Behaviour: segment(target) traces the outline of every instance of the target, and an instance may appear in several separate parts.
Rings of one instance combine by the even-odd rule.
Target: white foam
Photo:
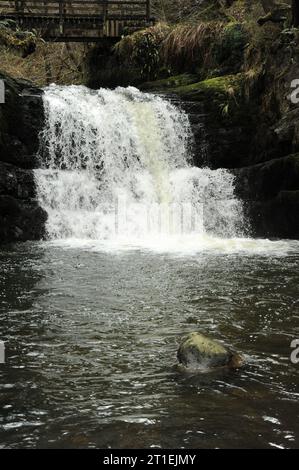
[[[125,237],[117,237],[107,240],[101,240],[73,238],[50,240],[47,243],[48,245],[65,249],[77,249],[94,252],[121,253],[137,251],[149,252],[155,254],[165,254],[183,257],[197,256],[202,254],[221,255],[239,254],[249,256],[274,256],[276,257],[285,256],[292,253],[298,253],[299,247],[299,242],[290,240],[274,241],[266,239],[234,238],[228,239],[203,235],[189,234],[181,236],[174,235],[172,236],[160,235],[143,238],[129,239]]]

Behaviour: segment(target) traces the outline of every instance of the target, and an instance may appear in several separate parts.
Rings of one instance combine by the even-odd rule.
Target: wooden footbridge
[[[29,30],[36,29],[46,41],[75,42],[96,42],[108,38],[119,38],[127,31],[132,31],[146,27],[154,22],[151,16],[150,0],[44,0],[18,0],[12,1],[0,0],[0,20],[14,20],[22,29]]]

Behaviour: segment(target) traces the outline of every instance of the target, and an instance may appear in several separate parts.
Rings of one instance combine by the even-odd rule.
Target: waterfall
[[[132,87],[113,90],[102,89],[94,91],[82,86],[72,86],[64,87],[52,85],[44,90],[45,125],[40,140],[40,169],[35,171],[38,202],[48,212],[47,233],[50,239],[126,240],[130,242],[156,237],[168,238],[179,235],[191,235],[230,238],[242,235],[243,219],[242,203],[234,196],[234,177],[228,170],[220,169],[196,168],[192,166],[192,133],[187,114],[162,97],[144,93]]]

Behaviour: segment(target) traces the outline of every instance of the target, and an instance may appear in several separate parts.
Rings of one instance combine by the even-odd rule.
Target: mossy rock
[[[181,75],[173,76],[164,79],[151,82],[147,82],[142,84],[140,88],[144,91],[158,90],[162,90],[173,89],[174,87],[178,87],[187,86],[198,82],[198,76],[196,75],[186,73]]]
[[[192,369],[199,369],[206,370],[225,367],[232,368],[236,368],[241,366],[243,362],[241,357],[228,349],[216,341],[198,332],[193,332],[184,338],[179,348],[177,355],[179,361],[185,368]]]
[[[236,123],[239,125],[243,122],[248,126],[251,113],[250,108],[254,105],[247,102],[244,90],[247,77],[242,73],[232,75],[228,75],[212,78],[199,82],[191,83],[165,88],[166,80],[152,82],[151,89],[159,92],[175,94],[183,100],[203,103],[205,107],[205,111],[208,115],[207,124],[211,127],[217,126],[232,125]],[[170,78],[167,83],[171,83]]]
[[[184,100],[189,101],[202,102],[207,104],[209,111],[212,111],[213,116],[218,116],[221,118],[230,118],[243,111],[242,105],[244,104],[244,86],[245,78],[244,74],[240,73],[239,74],[217,77],[198,82],[199,81],[195,81],[196,76],[187,74],[182,75],[163,80],[156,81],[143,84],[141,89],[162,92],[172,93],[177,95]]]
[[[179,86],[172,90],[173,91],[184,98],[192,98],[192,100],[199,101],[199,100],[212,98],[220,101],[224,98],[231,97],[237,97],[241,95],[243,90],[244,75],[240,73],[235,75],[230,75],[212,78],[199,82],[182,86]]]
[[[0,71],[0,79],[5,83],[5,104],[0,104],[0,161],[12,163],[25,168],[31,168],[35,166],[35,156],[37,152],[39,143],[38,135],[43,125],[44,113],[42,98],[42,91],[26,80],[15,80]]]
[[[195,113],[204,114],[206,137],[209,147],[208,161],[204,162],[213,168],[223,167],[228,168],[237,168],[247,154],[253,136],[256,131],[257,111],[255,100],[248,100],[246,92],[247,76],[243,73],[228,75],[216,77],[198,82],[171,86],[172,83],[177,83],[179,76],[170,78],[166,80],[147,83],[147,89],[153,92],[175,95],[181,100],[183,108],[191,115]],[[202,161],[197,159],[197,154],[201,159],[201,144],[202,134],[195,126],[192,130],[199,150],[195,152],[195,165],[203,165]]]

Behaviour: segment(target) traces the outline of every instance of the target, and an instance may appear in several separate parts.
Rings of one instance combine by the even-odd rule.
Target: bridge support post
[[[22,0],[15,0],[15,8],[17,16],[17,23],[20,25],[22,21],[21,17],[24,12],[24,1]]]
[[[107,36],[108,32],[108,1],[107,1],[103,3],[103,36]]]
[[[147,22],[149,23],[151,19],[151,4],[150,0],[147,0],[146,5],[146,12]]]
[[[64,32],[64,14],[65,16],[64,7],[64,0],[59,0],[59,31],[61,36],[63,36]]]

